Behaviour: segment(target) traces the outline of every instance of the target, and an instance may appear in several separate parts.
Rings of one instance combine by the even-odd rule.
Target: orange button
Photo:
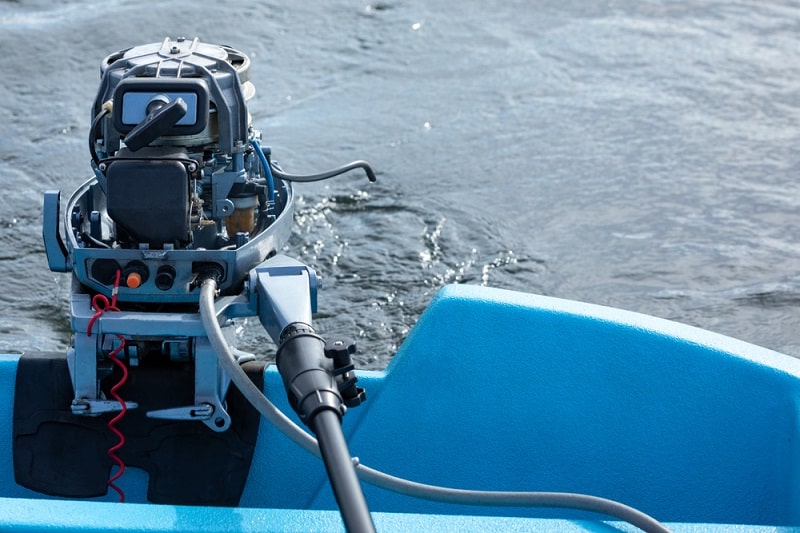
[[[127,287],[133,289],[137,288],[141,285],[142,281],[142,275],[137,272],[131,272],[126,278],[126,283]]]

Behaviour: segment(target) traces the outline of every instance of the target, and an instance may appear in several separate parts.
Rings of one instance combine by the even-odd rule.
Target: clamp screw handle
[[[352,364],[351,357],[356,351],[356,342],[350,338],[345,337],[327,342],[324,348],[324,355],[333,360],[335,369],[342,368]]]
[[[324,349],[325,356],[333,360],[334,366],[334,375],[337,376],[337,383],[344,402],[347,407],[355,407],[362,404],[366,399],[366,393],[363,388],[356,386],[357,378],[353,372],[354,368],[351,357],[356,351],[356,342],[350,338],[344,337],[327,342]]]

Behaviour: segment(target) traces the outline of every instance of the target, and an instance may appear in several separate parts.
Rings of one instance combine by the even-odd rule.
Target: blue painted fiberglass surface
[[[422,318],[388,369],[386,388],[369,406],[371,412],[350,440],[353,452],[366,464],[429,483],[468,488],[581,492],[619,500],[667,521],[795,524],[799,522],[797,490],[797,405],[800,369],[798,360],[689,327],[640,315],[566,301],[474,287],[454,286],[444,290]],[[404,510],[407,505],[400,496],[381,494],[383,509]],[[440,504],[419,506],[429,512],[447,512]],[[534,509],[533,516],[551,515]]]
[[[706,523],[792,527],[800,524],[798,505],[797,401],[800,396],[800,360],[695,328],[624,311],[520,293],[469,286],[449,286],[436,297],[384,372],[362,372],[359,377],[369,396],[367,403],[345,416],[345,430],[353,455],[366,465],[421,482],[471,489],[581,492],[622,501],[682,530],[693,531]],[[334,530],[341,527],[322,464],[264,422],[240,510],[129,505],[102,503],[48,502],[14,483],[9,440],[16,356],[0,356],[0,499],[0,530],[12,530],[26,515],[41,517],[37,531],[53,531],[55,508],[78,531],[105,531],[120,527],[107,513],[114,507],[136,531],[190,531],[193,521],[210,519],[218,531],[253,531],[272,523],[276,528]],[[559,530],[603,528],[594,515],[563,510],[469,507],[420,501],[365,485],[366,496],[378,524],[390,529]],[[266,372],[265,393],[285,411],[289,412],[279,375],[272,366]],[[145,475],[130,469],[123,478],[130,502],[144,502]],[[79,509],[91,510],[92,519],[82,523]],[[185,522],[166,519],[167,515],[185,518]]]

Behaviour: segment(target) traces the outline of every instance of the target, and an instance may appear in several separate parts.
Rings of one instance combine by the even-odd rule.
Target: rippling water
[[[321,184],[300,185],[295,230],[286,252],[308,262],[323,278],[318,325],[324,333],[354,334],[359,340],[361,366],[383,367],[435,292],[446,282],[481,284],[617,306],[695,325],[800,356],[800,4],[796,1],[652,1],[426,2],[419,0],[375,2],[237,2],[235,8],[209,1],[140,2],[0,0],[0,124],[0,166],[5,193],[0,196],[0,293],[6,313],[0,319],[0,350],[62,349],[69,343],[68,276],[48,272],[40,236],[42,191],[57,187],[69,193],[88,177],[87,129],[102,58],[117,50],[181,34],[230,45],[250,55],[257,94],[250,111],[277,159],[289,172],[311,172],[364,157],[380,172],[375,185],[356,175]],[[241,347],[268,354],[273,349],[255,319],[240,327]]]

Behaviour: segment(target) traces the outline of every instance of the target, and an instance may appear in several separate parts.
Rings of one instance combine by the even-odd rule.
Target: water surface
[[[41,192],[58,187],[67,195],[89,176],[87,133],[101,59],[117,50],[182,35],[230,45],[250,55],[257,94],[251,106],[252,119],[284,168],[297,174],[325,169],[356,159],[368,159],[380,174],[375,185],[357,174],[322,184],[299,185],[295,232],[285,252],[310,264],[322,278],[318,327],[325,335],[348,334],[359,338],[361,365],[378,369],[386,364],[433,295],[445,283],[480,284],[616,306],[703,327],[794,355],[800,355],[800,10],[798,1],[621,1],[458,2],[391,1],[237,2],[233,8],[210,2],[0,1],[0,124],[0,168],[6,193],[0,196],[0,288],[0,351],[65,349],[71,338],[68,317],[69,275],[48,272],[41,241]],[[255,319],[241,322],[240,346],[267,355],[274,349]]]

